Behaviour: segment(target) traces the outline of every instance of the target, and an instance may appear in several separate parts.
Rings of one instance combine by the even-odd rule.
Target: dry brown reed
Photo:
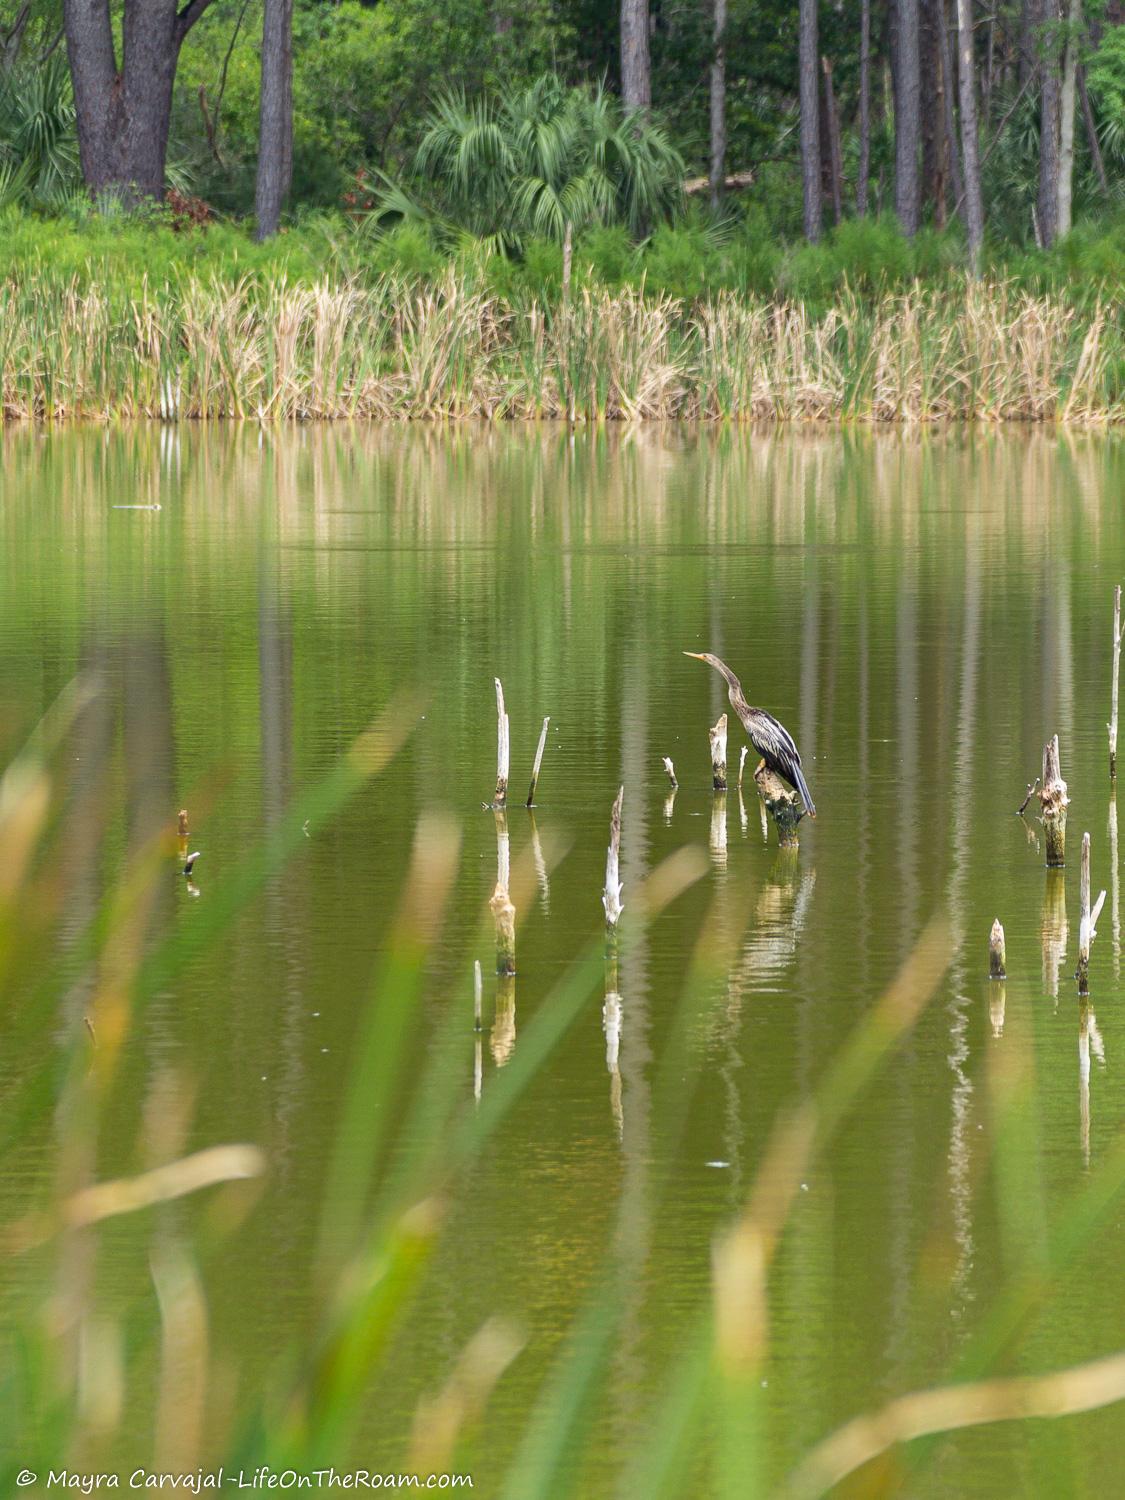
[[[801,421],[822,420],[909,423],[946,420],[1108,422],[1125,417],[1125,331],[1119,311],[1100,305],[1084,311],[1063,299],[991,284],[889,293],[872,302],[848,296],[821,317],[800,306],[724,295],[697,307],[634,289],[584,293],[568,303],[515,305],[454,274],[429,288],[398,281],[301,285],[247,278],[231,284],[193,278],[137,291],[40,274],[0,285],[0,406],[8,419],[238,419],[272,422],[344,418]]]

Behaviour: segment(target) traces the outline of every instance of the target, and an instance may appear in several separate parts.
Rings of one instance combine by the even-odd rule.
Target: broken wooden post
[[[993,980],[1002,980],[1006,978],[1005,959],[1005,939],[1004,930],[999,919],[995,919],[991,929],[989,947],[989,977]]]
[[[1110,770],[1111,778],[1115,780],[1118,718],[1120,653],[1122,632],[1121,621],[1121,586],[1117,585],[1114,591],[1114,608],[1111,693],[1111,718],[1108,725]]]
[[[728,720],[725,712],[709,731],[714,791],[725,791],[727,784],[727,732]]]
[[[1068,805],[1067,786],[1061,775],[1058,737],[1056,734],[1044,747],[1041,787],[1038,793],[1041,805],[1041,820],[1045,829],[1046,861],[1047,867],[1061,867],[1065,865],[1065,841],[1066,809]]]
[[[1096,924],[1106,897],[1105,889],[1101,891],[1092,910],[1090,901],[1091,877],[1090,835],[1087,831],[1083,836],[1080,872],[1080,928],[1076,976],[1079,994],[1085,997],[1088,993],[1088,972],[1091,946],[1096,934]]]
[[[497,774],[496,787],[492,807],[497,808],[504,808],[506,804],[509,775],[509,722],[505,707],[503,689],[500,679],[496,677],[495,682],[498,722],[497,755]]]
[[[545,748],[550,720],[549,716],[544,718],[540,736],[535,756],[526,806],[531,809],[534,805],[536,789]]]
[[[608,929],[615,929],[623,908],[621,900],[622,887],[619,876],[619,857],[623,785],[619,790],[612,809],[610,839],[607,855],[603,903]]]
[[[665,823],[670,825],[673,815],[678,784],[672,759],[666,756],[661,758],[663,767],[669,779],[670,786],[663,803],[663,812]]]
[[[797,848],[799,843],[797,828],[803,813],[803,807],[798,793],[785,785],[783,781],[768,768],[763,761],[755,771],[754,776],[763,804],[774,820],[778,833],[779,846],[783,848]]]
[[[489,904],[495,920],[496,948],[496,973],[502,976],[515,974],[515,909],[509,894],[510,862],[510,844],[505,811],[498,807],[494,812],[497,837],[497,881]]]

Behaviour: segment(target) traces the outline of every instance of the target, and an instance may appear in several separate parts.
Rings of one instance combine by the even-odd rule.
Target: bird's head
[[[697,653],[684,651],[685,655],[705,662],[719,671],[731,688],[735,688],[739,686],[738,680],[730,669],[718,657],[711,653]]]

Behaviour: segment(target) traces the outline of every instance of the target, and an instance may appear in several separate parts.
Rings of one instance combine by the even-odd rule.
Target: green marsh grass
[[[569,301],[497,296],[480,275],[451,271],[437,283],[386,275],[374,279],[298,282],[252,271],[226,279],[184,273],[165,281],[80,277],[42,268],[0,282],[0,408],[6,418],[49,421],[148,418],[195,421],[226,418],[268,423],[340,419],[411,420],[497,419],[807,421],[898,423],[949,421],[1119,422],[1125,414],[1125,333],[1120,306],[1016,289],[1007,283],[957,283],[859,296],[845,290],[824,313],[790,302],[728,293],[691,304],[647,288],[579,289]]]

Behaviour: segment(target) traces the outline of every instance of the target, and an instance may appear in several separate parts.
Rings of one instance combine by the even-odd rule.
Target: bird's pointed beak
[[[700,653],[696,653],[684,650],[683,655],[697,659],[703,659],[703,655]]]

